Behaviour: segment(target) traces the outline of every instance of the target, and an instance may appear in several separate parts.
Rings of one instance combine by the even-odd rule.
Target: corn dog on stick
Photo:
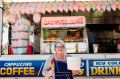
[[[51,69],[54,70],[54,62],[55,62],[53,58],[50,63]]]
[[[54,70],[54,64],[55,60],[53,58],[50,62],[51,71],[52,70]],[[49,76],[47,76],[47,79],[49,79]]]

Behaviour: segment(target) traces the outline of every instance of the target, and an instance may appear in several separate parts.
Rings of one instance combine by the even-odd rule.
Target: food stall
[[[45,17],[44,15],[46,11],[45,10],[49,11],[48,12],[60,10],[60,12],[66,11],[67,13],[69,9],[71,12],[80,10],[85,11],[85,10],[90,11],[90,9],[97,10],[104,10],[106,9],[104,5],[108,5],[110,1],[104,2],[104,1],[100,4],[103,4],[102,8],[99,9],[99,7],[95,8],[97,6],[96,3],[100,3],[99,2],[92,2],[93,5],[95,3],[95,5],[90,6],[89,3],[90,2],[86,2],[82,1],[84,2],[69,2],[71,3],[63,2],[58,2],[52,3],[55,6],[50,7],[51,3],[23,3],[24,4],[18,3],[13,3],[13,7],[9,10],[14,13],[21,12],[22,12],[21,15],[25,13],[32,15],[36,13],[33,11],[35,11],[39,12],[36,14],[40,17],[33,19],[38,21],[37,22],[41,22],[41,26],[39,25],[41,29],[40,42],[37,43],[40,44],[40,54],[34,55],[36,54],[28,55],[27,54],[26,48],[27,45],[26,42],[30,38],[26,37],[27,36],[28,30],[25,23],[21,23],[25,25],[20,30],[16,29],[12,30],[12,37],[11,39],[13,44],[12,45],[16,53],[13,55],[7,55],[3,54],[0,58],[1,65],[0,66],[0,79],[45,79],[42,75],[42,68],[45,61],[53,52],[54,54],[54,42],[58,40],[64,40],[67,48],[66,52],[70,54],[71,56],[82,59],[81,63],[85,64],[81,67],[80,76],[76,76],[75,79],[80,79],[80,77],[86,79],[90,79],[89,77],[96,79],[100,79],[98,77],[102,78],[100,77],[104,76],[104,78],[103,79],[107,77],[111,77],[111,75],[115,77],[120,75],[119,67],[120,65],[119,58],[120,60],[120,55],[118,54],[103,54],[105,53],[99,54],[101,53],[93,54],[86,54],[89,52],[88,49],[88,42],[86,30],[86,22],[88,22],[84,16],[73,16]],[[18,33],[23,33],[21,34],[25,36],[18,37],[17,38]],[[0,8],[1,13],[0,17],[2,21],[2,9]],[[78,8],[77,3],[80,3],[78,4],[82,6]],[[3,26],[1,20],[0,22],[1,26]],[[28,22],[27,26],[31,27]],[[34,6],[37,4],[37,8],[33,6],[34,4]],[[2,36],[2,32],[1,30],[0,35],[1,36]],[[109,11],[109,6],[107,6],[108,8],[107,10]],[[39,6],[39,4],[40,4],[44,7]],[[103,73],[105,69],[106,71],[107,72]],[[19,24],[19,22],[17,26],[16,24],[16,28]],[[26,28],[26,31],[25,29],[21,30],[24,28]],[[20,51],[18,51],[22,49],[23,51]],[[70,5],[65,5],[65,4],[69,4]],[[42,13],[42,16],[39,15]],[[22,1],[16,0],[20,2]],[[38,9],[34,10],[34,8]],[[0,27],[1,29],[2,31],[2,27]],[[19,45],[21,46],[17,46],[17,44]],[[1,49],[0,47],[0,51],[2,51]],[[15,42],[18,41],[19,43]],[[98,5],[98,6],[102,7],[99,5]],[[65,6],[64,7],[64,8],[61,7]],[[57,8],[53,8],[53,7],[55,7]],[[117,8],[113,9],[116,10],[116,9]],[[0,39],[1,41],[2,37]],[[17,47],[17,52],[16,50]],[[25,51],[26,51],[26,52],[22,52]]]
[[[66,48],[66,52],[69,53],[86,53],[90,52],[88,50],[88,41],[87,37],[86,24],[86,20],[84,16],[66,16],[62,17],[42,17],[41,24],[41,43],[40,41],[41,47],[41,53],[54,53],[54,42],[56,42],[58,40],[64,40],[65,42]]]

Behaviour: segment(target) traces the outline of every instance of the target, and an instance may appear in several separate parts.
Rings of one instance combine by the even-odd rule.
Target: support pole
[[[2,10],[3,12],[3,4],[2,0],[0,0],[0,55],[1,57],[2,49],[2,29],[3,31],[2,27],[2,23],[3,19],[2,21],[3,14]]]

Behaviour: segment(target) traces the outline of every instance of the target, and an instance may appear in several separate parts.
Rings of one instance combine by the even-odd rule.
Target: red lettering
[[[79,19],[77,20],[77,24],[83,24],[83,20]]]
[[[59,20],[54,20],[54,25],[57,25],[58,21]]]
[[[54,26],[62,26],[70,24],[68,25],[73,26],[78,25],[76,26],[80,25],[79,26],[84,24],[85,23],[85,19],[83,18],[69,18],[65,17],[67,18],[60,18],[52,19],[48,20],[50,19],[47,20],[47,19],[43,21],[43,23],[44,21],[43,26],[49,26],[47,27]]]
[[[46,25],[48,25],[46,19],[43,24]]]

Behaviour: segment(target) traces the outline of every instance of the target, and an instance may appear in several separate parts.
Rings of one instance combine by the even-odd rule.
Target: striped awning
[[[3,2],[51,2],[64,1],[114,1],[112,0],[3,0]]]
[[[16,15],[17,17],[21,17],[21,14],[33,14],[36,18],[36,16],[38,17],[39,16],[40,18],[40,14],[45,14],[46,12],[50,13],[60,11],[62,13],[63,11],[67,13],[69,11],[73,12],[74,11],[78,12],[79,11],[87,11],[89,12],[91,10],[100,12],[109,11],[107,12],[113,11],[120,10],[120,1],[113,0],[111,1],[64,1],[48,2],[12,2],[10,7],[9,8],[6,12],[5,11],[3,16],[7,19],[10,20],[9,17],[14,16],[11,18],[15,18],[15,19],[10,21],[12,22],[16,21]],[[7,18],[5,17],[8,16]]]
[[[16,15],[23,14],[33,14],[37,12],[44,14],[46,12],[47,12],[51,13],[52,11],[55,12],[59,11],[61,12],[66,11],[64,12],[72,11],[70,12],[75,11],[79,11],[79,10],[83,11],[87,11],[89,12],[91,10],[96,11],[94,10],[101,11],[112,11],[110,10],[116,11],[117,9],[120,10],[120,1],[86,1],[72,2],[73,1],[66,2],[60,1],[62,2],[43,2],[45,3],[41,2],[37,3],[36,2],[32,3],[34,2],[25,3],[27,2],[23,3],[24,2],[20,3],[22,2],[17,3],[19,2],[15,3],[12,3],[10,8],[9,9],[10,13],[13,14],[18,14]]]

